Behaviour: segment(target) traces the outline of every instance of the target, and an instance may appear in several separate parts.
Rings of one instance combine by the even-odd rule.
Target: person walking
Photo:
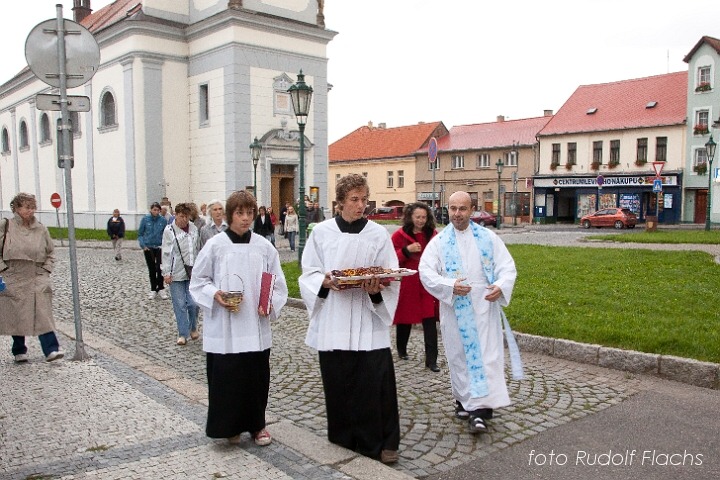
[[[299,230],[299,220],[297,214],[292,206],[288,206],[288,210],[285,219],[284,229],[288,239],[291,252],[295,252],[295,242],[296,236]]]
[[[123,240],[125,233],[125,223],[120,214],[119,209],[115,209],[112,216],[107,223],[107,233],[111,239],[115,256],[115,260],[118,261],[122,259],[122,252],[121,252]]]
[[[253,232],[264,237],[274,245],[274,234],[273,236],[274,228],[271,218],[268,214],[265,206],[259,206],[258,214],[254,221],[253,226]]]
[[[28,359],[25,336],[37,336],[46,361],[50,362],[63,358],[55,331],[52,302],[53,297],[51,277],[55,261],[53,241],[46,227],[37,221],[35,214],[37,205],[35,196],[27,193],[19,193],[9,202],[14,218],[4,220],[0,225],[0,271],[7,288],[0,293],[0,335],[11,335],[13,340],[11,350],[15,363],[26,363]]]
[[[399,286],[396,281],[384,286],[378,277],[364,280],[360,288],[340,289],[331,272],[338,269],[378,266],[397,269],[398,263],[389,234],[385,228],[363,217],[369,194],[368,182],[362,175],[350,174],[340,179],[336,187],[336,200],[341,206],[341,215],[332,220],[316,224],[302,255],[302,274],[299,280],[301,293],[310,320],[305,343],[318,352],[326,404],[328,441],[388,464],[397,462],[400,437],[399,415],[395,375],[390,344],[390,329],[397,304]]]
[[[450,195],[448,208],[451,224],[431,240],[421,257],[419,267],[420,279],[426,290],[440,301],[440,323],[449,368],[457,418],[467,418],[470,433],[488,432],[487,420],[493,417],[494,410],[511,404],[504,374],[503,326],[509,347],[513,376],[516,380],[522,378],[522,366],[514,337],[501,309],[510,302],[517,274],[514,260],[499,236],[493,232],[470,221],[472,209],[471,198],[467,192],[459,191]]]
[[[230,444],[240,443],[242,432],[249,432],[255,444],[261,446],[270,445],[272,438],[266,427],[265,412],[268,404],[270,380],[270,351],[272,344],[271,323],[277,321],[287,300],[288,291],[278,252],[263,236],[249,230],[258,209],[255,199],[247,190],[231,193],[226,202],[228,230],[210,238],[198,255],[190,285],[190,293],[203,310],[203,349],[206,353],[206,369],[208,384],[208,411],[206,434],[212,438],[226,438]],[[263,274],[274,275],[275,280],[270,299],[270,307],[267,312],[259,307],[262,291],[261,286]],[[224,293],[231,290],[242,291],[242,301],[236,307],[225,301]]]
[[[189,285],[195,260],[199,249],[199,234],[197,229],[190,219],[193,211],[192,205],[185,203],[180,203],[175,206],[175,221],[164,229],[162,240],[162,256],[161,269],[164,281],[170,287],[173,310],[175,315],[178,333],[177,345],[185,346],[188,338],[195,340],[199,339],[198,326],[198,317],[199,309],[189,292]]]
[[[401,359],[408,360],[407,347],[413,324],[421,323],[423,328],[425,353],[425,366],[435,373],[441,371],[437,365],[438,350],[437,319],[437,300],[427,292],[420,282],[419,274],[401,278],[398,306],[393,320],[396,327],[396,339],[398,354]],[[414,203],[405,207],[403,214],[403,222],[402,227],[394,232],[391,238],[393,243],[400,267],[414,270],[418,269],[421,255],[429,242],[437,233],[433,216],[429,207],[421,203]]]
[[[206,224],[200,231],[200,248],[201,250],[207,241],[214,236],[226,230],[228,225],[225,220],[225,216],[223,204],[220,200],[211,200],[208,206],[210,216]]]
[[[161,270],[162,252],[161,248],[162,244],[163,231],[168,224],[164,217],[160,215],[161,211],[161,207],[159,203],[155,202],[150,207],[150,213],[143,218],[138,229],[138,243],[143,252],[149,274],[151,290],[147,298],[154,299],[158,296],[162,299],[167,299],[168,297],[163,285],[164,281]]]

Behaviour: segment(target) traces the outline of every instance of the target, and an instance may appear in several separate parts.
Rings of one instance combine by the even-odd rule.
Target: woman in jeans
[[[199,336],[197,324],[199,309],[189,292],[190,275],[188,274],[194,264],[199,250],[200,240],[197,228],[189,219],[193,209],[189,204],[181,203],[175,206],[175,221],[164,229],[162,240],[162,260],[161,269],[165,283],[169,285],[178,331],[177,345],[186,345],[188,339],[197,340]]]
[[[288,206],[287,213],[285,219],[284,229],[288,239],[291,251],[294,252],[295,250],[295,238],[299,230],[299,226],[298,217],[294,210],[293,206]]]

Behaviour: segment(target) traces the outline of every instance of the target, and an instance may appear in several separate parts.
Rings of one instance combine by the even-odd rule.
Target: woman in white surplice
[[[250,227],[258,211],[255,199],[247,190],[232,193],[226,203],[228,229],[210,238],[200,252],[194,266],[190,287],[191,294],[204,313],[203,336],[203,348],[206,353],[209,400],[206,434],[212,438],[227,438],[232,444],[239,443],[241,432],[250,432],[255,444],[263,446],[272,442],[266,427],[265,414],[269,395],[271,334],[270,321],[277,319],[287,299],[288,291],[277,250],[262,236],[251,232]],[[261,278],[263,272],[275,274],[275,282],[269,315],[264,315],[259,306]],[[244,291],[243,301],[235,313],[222,297],[223,291]]]
[[[340,179],[336,187],[336,200],[340,209],[340,215],[317,224],[310,235],[302,257],[302,274],[299,280],[302,298],[306,304],[310,321],[305,343],[318,351],[325,396],[328,422],[328,439],[334,443],[385,463],[397,462],[400,431],[395,376],[390,346],[390,333],[399,294],[399,281],[384,285],[376,278],[365,280],[361,288],[339,289],[330,272],[342,269],[377,266],[394,269],[398,267],[398,260],[388,232],[385,228],[363,217],[369,193],[366,179],[362,175],[352,174]]]

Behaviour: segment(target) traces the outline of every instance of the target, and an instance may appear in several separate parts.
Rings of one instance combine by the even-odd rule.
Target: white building
[[[257,169],[258,203],[279,209],[282,203],[298,198],[299,132],[287,91],[301,70],[314,91],[305,139],[306,191],[312,186],[324,196],[327,191],[327,45],[336,33],[325,29],[321,0],[119,0],[91,14],[90,0],[75,0],[74,18],[93,33],[101,49],[100,67],[90,82],[67,92],[91,98],[91,112],[73,114],[74,135],[73,201],[77,228],[103,228],[114,207],[120,209],[130,229],[134,230],[151,203],[167,195],[173,204],[191,201],[199,204],[214,198],[224,199],[233,191],[253,187],[254,173],[249,146],[256,136],[264,146]],[[63,170],[57,168],[57,111],[38,111],[34,102],[37,93],[59,93],[35,77],[28,67],[0,87],[0,213],[8,217],[12,196],[21,191],[37,195],[39,216],[45,224],[55,225],[55,216],[49,199],[53,191],[65,198]]]

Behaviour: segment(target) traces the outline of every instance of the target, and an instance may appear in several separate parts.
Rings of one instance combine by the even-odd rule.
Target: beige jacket
[[[0,295],[0,335],[12,335],[35,336],[49,332],[55,329],[52,311],[52,285],[50,277],[54,264],[54,245],[46,227],[36,221],[28,228],[24,227],[19,216],[15,215],[14,219],[0,220],[0,245],[4,245],[3,253],[0,259],[0,273],[8,287]],[[5,221],[9,221],[7,233],[5,236]]]

